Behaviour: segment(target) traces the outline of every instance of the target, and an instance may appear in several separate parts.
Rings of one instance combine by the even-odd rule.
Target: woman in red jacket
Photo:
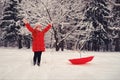
[[[34,53],[33,60],[33,64],[35,65],[36,63],[39,67],[40,66],[41,56],[42,52],[45,51],[45,47],[44,38],[45,33],[51,28],[52,24],[47,24],[49,25],[45,27],[47,28],[42,29],[41,25],[40,24],[36,24],[35,27],[36,28],[32,28],[29,23],[26,19],[23,19],[23,23],[24,22],[26,27],[32,34],[32,39],[33,37],[32,44],[32,49]]]

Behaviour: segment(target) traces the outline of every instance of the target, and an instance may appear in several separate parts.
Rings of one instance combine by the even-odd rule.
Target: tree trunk
[[[4,47],[8,47],[8,41],[6,39],[4,42]]]
[[[20,35],[18,35],[18,48],[21,49],[22,47],[22,36]]]
[[[120,49],[119,43],[119,39],[117,37],[115,40],[115,51],[120,51],[120,50],[119,47]]]

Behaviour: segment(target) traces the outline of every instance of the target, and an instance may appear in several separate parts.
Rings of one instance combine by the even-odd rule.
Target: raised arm
[[[23,19],[23,21],[25,25],[26,28],[31,32],[35,31],[34,30],[30,25],[28,21],[26,20],[28,19]]]
[[[43,29],[43,32],[46,33],[52,26],[52,24],[48,24],[46,27],[46,28]]]

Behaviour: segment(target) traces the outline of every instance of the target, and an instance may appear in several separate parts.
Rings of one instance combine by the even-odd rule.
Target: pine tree
[[[115,2],[113,3],[118,4],[119,4],[118,6],[116,5],[115,4],[113,8],[112,11],[113,15],[112,20],[112,30],[114,34],[113,40],[114,46],[115,44],[115,49],[113,50],[118,51],[120,51],[120,27],[119,29],[120,25],[120,4],[120,0],[115,0]]]
[[[3,42],[5,47],[7,47],[8,45],[11,46],[9,45],[14,46],[15,45],[17,40],[17,36],[19,33],[20,26],[17,26],[16,23],[19,19],[18,14],[19,12],[17,8],[20,1],[20,0],[19,1],[15,0],[5,0],[4,5],[2,17],[1,21],[2,19],[1,25],[0,23],[2,30],[2,38],[4,42]]]
[[[87,3],[85,10],[84,8],[85,16],[85,17],[83,21],[86,22],[90,22],[92,24],[92,28],[95,30],[91,31],[91,33],[92,37],[90,38],[92,43],[92,50],[99,51],[101,45],[99,45],[104,43],[104,45],[106,48],[107,51],[108,49],[108,44],[109,40],[108,33],[109,29],[108,28],[108,21],[106,17],[104,16],[109,16],[110,11],[107,7],[107,0],[91,0],[91,1]]]

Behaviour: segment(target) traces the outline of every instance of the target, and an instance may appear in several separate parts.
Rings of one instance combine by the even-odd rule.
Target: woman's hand
[[[22,21],[26,24],[30,22],[26,21],[28,20],[24,18]]]
[[[53,25],[53,22],[51,20],[50,24]]]
[[[51,23],[52,24],[53,24],[52,20]]]

